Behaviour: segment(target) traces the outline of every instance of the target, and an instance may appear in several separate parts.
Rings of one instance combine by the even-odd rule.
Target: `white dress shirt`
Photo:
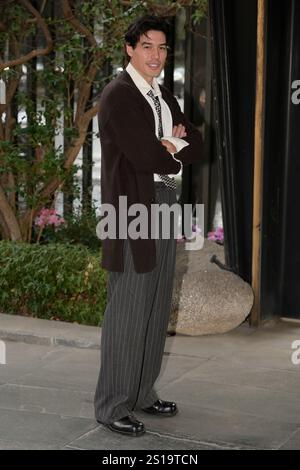
[[[163,139],[170,141],[175,147],[177,152],[178,152],[185,147],[190,144],[181,138],[172,136],[173,128],[173,121],[171,112],[169,107],[162,97],[162,95],[156,78],[154,77],[151,86],[133,66],[130,61],[126,68],[126,70],[141,93],[149,103],[153,111],[155,122],[155,133],[158,138],[159,120],[153,99],[147,94],[151,89],[153,91],[154,95],[158,97],[161,105],[161,112],[163,132]],[[158,174],[154,174],[154,181],[162,181]],[[181,164],[181,171],[182,169],[182,162],[174,157],[174,154],[172,153],[173,158]]]

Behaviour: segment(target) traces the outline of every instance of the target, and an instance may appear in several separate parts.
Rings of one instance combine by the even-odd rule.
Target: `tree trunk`
[[[9,237],[10,240],[15,241],[22,241],[22,236],[19,224],[17,219],[11,207],[1,186],[0,187],[0,212],[1,214],[0,221],[2,228],[4,234]]]
[[[8,228],[6,223],[5,222],[4,217],[3,219],[2,215],[0,211],[0,238],[1,238],[5,240],[9,240],[10,238],[10,236]]]

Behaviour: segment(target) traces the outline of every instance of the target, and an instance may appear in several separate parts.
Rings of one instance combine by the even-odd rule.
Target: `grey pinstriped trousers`
[[[94,401],[96,419],[104,423],[110,423],[128,415],[133,409],[151,406],[158,398],[154,385],[160,371],[164,349],[171,304],[176,253],[176,241],[173,236],[169,239],[160,238],[156,240],[156,251],[157,263],[155,268],[151,272],[143,273],[135,273],[132,256],[128,240],[124,240],[124,272],[110,272],[108,283],[108,301],[102,327],[101,350],[101,366]],[[156,199],[159,204],[164,203],[171,205],[177,202],[175,191],[168,188],[162,183],[155,183]]]

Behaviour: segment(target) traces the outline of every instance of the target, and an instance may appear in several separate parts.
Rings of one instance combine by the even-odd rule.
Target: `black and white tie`
[[[158,124],[159,122],[158,129],[158,137],[160,140],[163,136],[162,116],[161,111],[161,105],[158,96],[155,96],[152,90],[148,90],[150,91],[146,94],[151,97],[154,103],[155,107],[158,117]],[[159,174],[160,179],[162,180],[167,187],[171,189],[176,190],[176,182],[174,178],[167,175],[163,175]]]

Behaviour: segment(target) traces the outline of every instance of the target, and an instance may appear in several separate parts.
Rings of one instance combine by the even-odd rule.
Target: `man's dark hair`
[[[161,17],[153,15],[144,15],[136,20],[135,22],[130,25],[125,35],[125,42],[134,48],[136,47],[136,45],[140,38],[140,36],[151,30],[162,31],[166,36],[166,42],[168,42],[169,29],[169,25],[165,19]]]

